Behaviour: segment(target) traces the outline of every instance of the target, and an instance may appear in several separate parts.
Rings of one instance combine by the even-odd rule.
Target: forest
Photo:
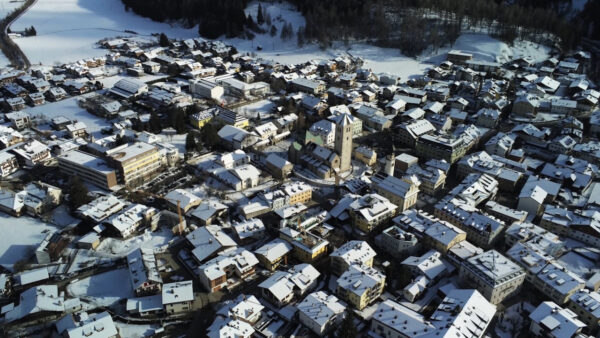
[[[581,36],[588,36],[596,39],[600,37],[600,25],[599,21],[600,0],[590,0],[583,11],[576,17],[567,16],[567,10],[571,8],[571,0],[290,0],[305,17],[308,24],[299,32],[292,32],[299,36],[301,41],[317,42],[325,48],[333,41],[347,41],[364,40],[379,45],[398,48],[408,55],[415,55],[430,46],[437,48],[448,42],[453,42],[462,32],[472,30],[484,31],[509,43],[516,38],[524,38],[558,47],[567,50],[576,46]],[[200,35],[210,38],[239,36],[252,37],[251,31],[260,32],[255,19],[243,14],[249,0],[177,0],[122,0],[127,10],[132,10],[138,14],[159,21],[170,21],[177,20],[190,27],[197,24]]]

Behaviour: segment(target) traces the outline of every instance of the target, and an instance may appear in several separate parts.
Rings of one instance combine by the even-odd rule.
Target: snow
[[[309,44],[301,48],[297,46],[297,40],[296,36],[286,42],[279,37],[283,21],[291,23],[295,32],[306,23],[304,17],[287,2],[268,4],[262,3],[272,18],[272,22],[278,29],[278,34],[272,38],[268,32],[264,34],[257,34],[253,41],[240,38],[221,39],[226,43],[233,45],[242,53],[252,53],[261,58],[274,60],[281,63],[292,64],[298,64],[313,60],[320,60],[331,59],[340,55],[350,55],[363,58],[365,62],[364,67],[370,69],[376,73],[384,72],[399,75],[403,81],[420,76],[428,69],[446,59],[446,53],[452,49],[457,49],[474,54],[474,58],[482,61],[506,62],[511,59],[529,56],[537,62],[545,60],[549,53],[549,48],[527,41],[516,41],[512,47],[486,34],[469,33],[463,34],[457,39],[453,46],[446,46],[435,51],[429,51],[416,58],[411,58],[403,55],[398,49],[378,47],[364,43],[351,43],[347,45],[340,43],[334,43],[333,47],[325,50],[321,49],[315,44]],[[251,2],[244,11],[255,18],[259,2]],[[256,46],[261,46],[262,50],[258,51]],[[268,29],[266,23],[262,28]]]
[[[498,337],[505,338],[510,338],[518,335],[521,331],[526,329],[530,322],[528,316],[535,308],[530,302],[519,302],[505,309],[502,315],[502,319],[499,320],[495,328],[495,332]]]
[[[128,324],[116,321],[115,324],[119,332],[121,337],[135,338],[142,337],[148,337],[153,335],[155,330],[159,328],[160,326],[156,324],[148,324],[144,325],[132,324]]]
[[[3,236],[0,236],[0,265],[12,271],[14,264],[21,260],[30,258],[34,253],[35,249],[43,240],[49,231],[56,231],[57,229],[53,226],[38,219],[32,218],[28,216],[24,216],[17,218],[0,212],[0,232]]]
[[[72,297],[79,297],[90,302],[90,303],[100,307],[105,306],[111,306],[119,301],[119,300],[134,297],[134,293],[131,284],[129,282],[130,274],[128,269],[118,269],[88,277],[70,284],[67,287],[68,294]]]
[[[52,218],[51,223],[62,228],[67,227],[73,227],[79,224],[80,220],[72,216],[70,213],[68,206],[63,204],[54,209],[52,213]]]
[[[580,255],[575,252],[569,252],[560,257],[557,261],[560,263],[572,272],[573,272],[584,278],[588,276],[593,270],[597,270],[594,262]]]
[[[12,0],[0,0],[0,18],[3,18],[11,12],[22,4],[22,1]],[[4,67],[10,64],[10,62],[6,56],[1,52],[0,53],[0,67]]]
[[[91,114],[78,105],[78,100],[86,96],[88,94],[77,97],[72,97],[56,102],[52,102],[32,108],[27,108],[23,110],[28,113],[33,117],[45,117],[48,123],[53,118],[61,115],[73,120],[85,123],[87,127],[87,131],[98,138],[103,136],[100,132],[103,128],[109,127],[112,125],[103,118]]]
[[[174,237],[170,229],[165,228],[161,228],[154,232],[149,232],[123,240],[112,238],[107,238],[98,246],[97,251],[99,253],[106,254],[109,256],[122,257],[134,250],[140,248],[152,249],[157,250],[168,244]]]
[[[14,39],[27,56],[32,64],[41,63],[51,65],[56,62],[63,63],[84,58],[102,56],[106,54],[108,50],[99,48],[95,44],[100,40],[106,38],[132,36],[124,30],[129,30],[145,36],[155,33],[165,32],[169,37],[188,38],[197,36],[197,28],[187,29],[153,21],[139,16],[132,12],[126,12],[122,0],[39,0],[12,25],[12,30],[17,31],[33,25],[36,29],[37,36]]]
[[[186,153],[185,145],[186,141],[187,134],[178,134],[174,135],[166,134],[159,134],[159,135],[163,141],[164,142],[169,143],[176,147],[181,155]]]

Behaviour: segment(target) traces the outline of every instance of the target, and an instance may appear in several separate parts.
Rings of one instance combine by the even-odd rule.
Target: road
[[[32,6],[38,1],[36,0],[26,0],[23,5],[7,16],[0,22],[1,33],[0,34],[0,48],[2,51],[10,61],[13,66],[19,69],[28,69],[31,65],[27,57],[20,48],[8,35],[7,31],[14,21],[15,21]]]

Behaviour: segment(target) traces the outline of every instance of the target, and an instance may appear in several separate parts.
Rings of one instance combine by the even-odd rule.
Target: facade
[[[372,188],[380,195],[386,198],[398,207],[398,212],[402,212],[413,207],[416,204],[418,197],[420,182],[415,176],[410,176],[400,179],[393,176],[384,176],[377,174],[372,179]]]
[[[292,245],[281,239],[277,238],[272,241],[262,246],[256,250],[254,252],[258,260],[262,266],[271,271],[275,271],[279,265],[283,263],[286,264],[288,255],[292,252],[293,248]]]
[[[184,281],[182,282],[177,282],[164,284],[162,290],[162,303],[167,314],[176,314],[190,311],[192,308],[192,304],[194,300],[193,283],[192,281]]]

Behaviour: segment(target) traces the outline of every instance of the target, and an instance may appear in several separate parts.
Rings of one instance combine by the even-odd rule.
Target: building
[[[312,198],[312,188],[310,185],[300,181],[296,182],[293,182],[282,185],[281,189],[285,194],[288,198],[288,204],[292,205],[309,202]]]
[[[11,122],[12,126],[18,130],[21,130],[30,126],[31,122],[31,119],[28,113],[21,111],[15,111],[13,112],[7,113],[5,114],[5,118]]]
[[[158,270],[154,253],[151,249],[140,248],[131,252],[127,256],[127,262],[130,274],[130,279],[132,287],[137,297],[142,296],[160,293],[162,288],[162,279]]]
[[[578,314],[580,320],[587,325],[589,333],[593,333],[598,332],[598,328],[600,323],[600,295],[598,292],[585,289],[581,289],[573,294],[570,298],[567,306],[573,313]]]
[[[82,122],[77,122],[69,124],[64,128],[66,128],[69,135],[72,139],[79,138],[85,138],[87,134],[86,130],[87,126]]]
[[[293,249],[292,245],[281,239],[277,238],[272,241],[262,246],[254,251],[255,255],[262,266],[271,271],[275,271],[279,265],[283,264],[282,263],[287,265],[287,256],[291,253]]]
[[[344,305],[341,304],[337,297],[328,294],[322,291],[318,291],[308,295],[303,301],[296,305],[298,312],[298,320],[312,331],[319,336],[324,336],[341,323],[344,318],[346,309]]]
[[[529,330],[534,337],[545,337],[558,338],[577,337],[578,335],[585,326],[585,324],[577,318],[577,314],[568,309],[564,309],[552,302],[547,301],[540,304],[529,316],[531,323]]]
[[[525,279],[525,270],[501,254],[494,250],[490,250],[469,259],[461,265],[460,272],[460,277],[463,282],[476,288],[487,299],[493,304],[497,304],[501,302],[506,298],[514,295],[518,293]]]
[[[287,304],[296,296],[301,297],[316,287],[320,273],[310,264],[303,263],[295,266],[289,271],[277,271],[259,285],[263,297],[273,304],[281,307]]]
[[[293,254],[295,258],[305,263],[311,263],[323,256],[327,253],[329,242],[326,240],[310,232],[299,232],[286,226],[285,228],[280,229],[280,238],[281,238],[289,242],[293,247]]]
[[[554,302],[560,305],[565,305],[573,294],[585,286],[585,281],[578,275],[570,271],[557,262],[550,262],[544,266],[535,276],[533,279],[533,285],[547,296]]]
[[[382,294],[385,284],[385,275],[376,269],[371,267],[352,264],[337,280],[337,286],[336,293],[339,297],[355,307],[356,309],[361,310],[373,302]]]
[[[388,176],[380,174],[376,174],[371,178],[372,184],[372,189],[380,195],[388,199],[392,203],[396,205],[398,212],[403,212],[415,206],[418,198],[420,182],[415,176],[410,176],[400,179],[393,176]]]
[[[339,172],[342,173],[351,169],[352,146],[353,134],[353,124],[350,115],[345,113],[336,117],[334,121],[335,125],[335,137],[334,148],[340,158]]]
[[[293,169],[293,164],[285,159],[273,153],[270,153],[265,160],[266,164],[266,169],[274,178],[282,180],[286,179],[291,173]]]
[[[242,114],[220,107],[215,107],[215,120],[216,120],[226,125],[229,125],[238,128],[243,129],[249,126],[249,120]]]
[[[380,225],[384,224],[394,217],[396,213],[397,206],[389,201],[388,199],[380,195],[372,193],[361,196],[352,202],[349,206],[348,212],[352,221],[352,225],[357,229],[365,233],[369,233]]]
[[[113,195],[106,195],[97,198],[93,200],[89,203],[81,206],[77,209],[76,213],[78,217],[84,218],[88,218],[94,222],[99,223],[116,213],[122,210],[126,206],[125,202],[121,200]]]
[[[353,240],[348,242],[347,242],[340,247],[336,249],[330,254],[331,266],[331,272],[335,275],[339,276],[349,269],[350,265],[362,265],[368,267],[373,267],[373,260],[376,255],[375,251],[370,247],[368,243],[364,241]]]
[[[18,164],[17,159],[15,155],[4,151],[5,152],[0,152],[0,177],[6,177],[13,173],[17,171],[19,167]]]
[[[477,290],[463,289],[454,289],[448,293],[434,313],[428,318],[412,310],[389,299],[379,304],[372,317],[371,332],[380,337],[401,338],[432,337],[468,337],[479,338],[484,337],[486,332],[496,313],[496,307],[485,299]]]
[[[87,316],[83,317],[85,319],[75,323],[70,315],[63,318],[71,321],[70,325],[65,325],[66,329],[60,333],[69,338],[80,338],[84,337],[97,338],[110,338],[119,336],[119,332],[111,316],[108,312],[100,312],[102,313],[93,314],[88,317]]]
[[[103,189],[110,190],[117,185],[117,175],[115,169],[111,168],[106,161],[100,158],[78,150],[74,150],[58,157],[59,170],[68,175],[76,176],[80,178],[84,181],[95,185]]]
[[[12,150],[17,157],[19,162],[26,166],[33,166],[44,163],[46,161],[52,158],[50,150],[45,144],[34,139],[29,141],[15,149]]]
[[[439,280],[444,276],[448,274],[452,266],[441,259],[441,254],[433,249],[420,256],[411,256],[402,261],[401,265],[410,272],[413,277],[425,276],[429,282],[435,282]]]
[[[206,262],[198,268],[200,282],[208,292],[218,291],[227,286],[227,279],[235,275],[240,279],[243,280],[255,274],[255,268],[259,262],[255,255],[243,248],[236,248],[222,252],[216,257]]]
[[[193,283],[190,279],[190,281],[184,281],[164,284],[162,290],[162,303],[167,314],[171,315],[189,311],[192,309],[192,304],[194,300]]]
[[[190,118],[190,123],[196,128],[201,129],[207,124],[213,120],[214,116],[211,110],[209,109],[210,110],[205,110],[191,115]]]
[[[139,80],[131,78],[123,78],[116,83],[108,92],[120,98],[128,99],[142,94],[148,92],[148,86],[143,82]]]
[[[369,166],[373,166],[376,162],[377,160],[377,156],[376,152],[372,149],[367,147],[361,146],[360,146],[354,149],[354,157],[358,160]]]
[[[376,241],[380,247],[388,253],[397,258],[401,258],[413,254],[418,247],[418,241],[415,235],[409,232],[403,230],[397,226],[394,225],[384,230],[380,235],[376,236]]]
[[[294,90],[305,92],[314,95],[318,95],[325,91],[325,84],[319,81],[315,81],[304,78],[299,77],[294,79],[290,82],[290,87]]]
[[[206,79],[190,79],[190,91],[193,95],[209,99],[218,100],[225,94],[225,89],[221,86],[214,82],[210,81]]]
[[[179,208],[183,214],[187,213],[191,209],[197,206],[201,203],[201,199],[199,197],[188,191],[183,189],[176,189],[169,192],[164,198],[170,210],[175,211]]]
[[[451,138],[441,136],[423,135],[416,141],[416,151],[418,156],[430,159],[442,159],[450,163],[454,163],[465,155],[468,150],[475,145],[476,140],[465,134],[461,137]]]
[[[162,165],[161,156],[158,148],[148,143],[138,142],[131,145],[124,145],[111,150],[108,153],[109,158],[117,172],[117,178],[119,182],[128,186],[136,186],[142,183],[146,179],[155,174],[162,169]]]
[[[149,225],[153,217],[158,211],[154,208],[139,204],[132,204],[129,208],[114,215],[105,220],[103,223],[110,226],[119,236],[124,238],[130,236],[139,226]]]

